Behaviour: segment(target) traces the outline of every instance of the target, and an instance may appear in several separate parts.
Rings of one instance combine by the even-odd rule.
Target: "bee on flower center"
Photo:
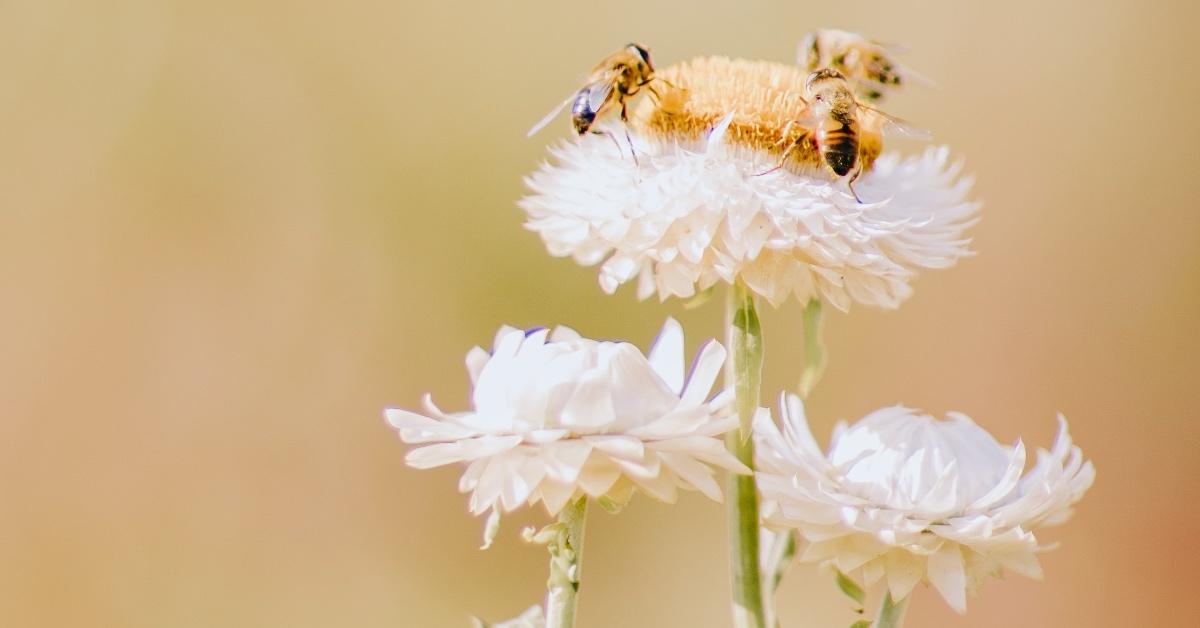
[[[636,43],[632,43],[602,60],[591,72],[582,87],[566,98],[528,131],[527,136],[532,136],[554,119],[562,109],[570,105],[573,130],[581,136],[587,133],[605,134],[607,132],[594,128],[597,120],[614,111],[618,111],[622,122],[628,123],[628,101],[644,87],[655,93],[649,83],[655,79],[653,64],[648,49]]]
[[[858,101],[844,75],[832,68],[824,68],[811,73],[806,79],[805,90],[808,95],[808,110],[803,118],[788,123],[783,132],[784,138],[788,137],[791,126],[798,122],[812,132],[817,151],[823,163],[838,177],[849,176],[847,184],[855,199],[862,202],[853,185],[865,168],[862,152],[864,135],[877,134],[881,131],[887,134],[898,133],[921,139],[925,133],[900,120]],[[807,137],[801,134],[785,151],[776,170],[783,166],[791,152],[805,150],[807,144],[800,143]]]

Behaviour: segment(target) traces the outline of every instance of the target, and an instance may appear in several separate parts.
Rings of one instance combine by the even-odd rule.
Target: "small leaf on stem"
[[[861,586],[839,570],[837,573],[837,585],[842,592],[860,605],[865,602],[865,592]]]
[[[822,334],[822,305],[819,299],[813,298],[806,304],[803,314],[804,344],[805,362],[799,385],[799,390],[802,397],[806,399],[823,375],[827,360]]]

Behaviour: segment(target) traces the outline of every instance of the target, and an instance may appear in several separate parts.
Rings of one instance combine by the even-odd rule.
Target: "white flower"
[[[542,502],[552,516],[574,497],[585,495],[624,504],[636,487],[658,500],[674,502],[677,488],[696,489],[717,501],[722,498],[710,464],[746,474],[750,471],[726,450],[720,436],[738,424],[730,406],[731,393],[723,393],[710,400],[708,395],[727,355],[722,345],[712,340],[703,346],[685,383],[682,328],[669,318],[647,358],[631,344],[584,339],[571,329],[522,331],[507,327],[499,331],[491,354],[476,346],[466,360],[473,386],[472,411],[449,414],[437,408],[427,394],[423,402],[428,416],[398,409],[386,410],[386,418],[406,443],[424,445],[409,452],[406,462],[419,469],[461,462],[468,464],[458,488],[471,493],[470,508],[475,515],[491,509],[510,511],[525,503]]]
[[[778,155],[757,147],[764,132],[780,134],[788,113],[776,111],[731,111],[682,123],[674,119],[655,128],[657,112],[645,100],[628,129],[638,161],[632,160],[620,126],[609,128],[623,152],[607,136],[589,135],[550,147],[553,163],[547,163],[525,180],[532,193],[519,202],[528,215],[527,227],[540,235],[552,256],[569,256],[582,265],[600,265],[599,282],[605,293],[636,279],[638,298],[688,297],[715,284],[740,279],[776,307],[793,294],[802,302],[821,296],[843,311],[853,302],[893,309],[912,293],[910,283],[919,268],[946,268],[970,253],[965,232],[976,220],[978,205],[966,199],[971,183],[950,160],[946,148],[929,149],[913,158],[886,151],[854,185],[864,203],[858,203],[845,184],[822,169],[785,168],[763,175],[780,161]],[[724,63],[720,71],[774,73],[763,80],[803,82],[801,70],[718,60],[696,60],[693,65]],[[675,128],[712,120],[693,137],[672,138]],[[687,82],[691,75],[667,69],[671,82]],[[684,93],[701,93],[695,78]]]
[[[844,572],[861,568],[868,586],[884,578],[894,600],[904,599],[919,580],[930,582],[953,608],[965,613],[967,590],[974,591],[984,576],[1005,568],[1038,579],[1043,574],[1035,554],[1040,549],[1032,529],[1062,523],[1094,480],[1094,469],[1069,438],[1066,421],[1059,415],[1059,430],[1051,451],[1038,450],[1036,465],[1022,477],[1027,455],[1021,441],[1007,449],[965,415],[951,412],[944,422],[899,406],[878,410],[851,426],[837,425],[828,456],[821,453],[808,427],[799,397],[789,396],[782,402],[782,434],[764,409],[756,419],[755,433],[759,443],[759,483],[769,524],[794,528],[809,542],[800,560],[831,562]]]

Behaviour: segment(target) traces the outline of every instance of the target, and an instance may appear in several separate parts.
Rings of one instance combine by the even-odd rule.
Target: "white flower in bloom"
[[[959,165],[949,163],[948,150],[940,147],[906,159],[887,151],[855,185],[859,196],[868,202],[860,205],[849,192],[845,183],[822,174],[800,175],[786,169],[757,177],[775,164],[771,158],[722,142],[731,114],[698,145],[683,146],[632,134],[638,162],[618,152],[610,138],[592,135],[551,147],[555,163],[545,165],[526,180],[533,193],[519,203],[528,215],[527,226],[541,236],[552,256],[569,256],[584,265],[600,264],[600,286],[612,294],[620,284],[637,279],[638,298],[688,297],[719,282],[730,282],[739,277],[749,288],[777,306],[793,294],[802,302],[821,296],[843,311],[855,302],[887,308],[897,307],[912,291],[910,284],[918,268],[943,268],[970,254],[965,230],[975,222],[978,205],[967,200],[971,179],[959,177]]]
[[[682,328],[670,318],[647,357],[631,344],[584,339],[570,329],[523,331],[505,327],[499,331],[491,354],[476,346],[466,357],[473,388],[473,410],[459,413],[445,413],[424,397],[425,415],[398,409],[386,410],[386,418],[406,443],[423,445],[408,453],[407,463],[420,469],[461,462],[468,465],[459,485],[461,492],[471,492],[470,509],[475,515],[491,509],[510,511],[524,503],[542,502],[552,516],[574,497],[585,495],[624,504],[636,487],[658,500],[674,502],[678,488],[695,489],[718,501],[722,497],[709,464],[744,473],[750,472],[725,449],[721,435],[738,425],[730,404],[733,395],[725,392],[710,400],[708,394],[722,367],[726,353],[722,345],[712,340],[702,347],[685,382]]]
[[[958,612],[965,612],[967,590],[974,591],[984,576],[1006,568],[1029,577],[1041,578],[1034,528],[1062,523],[1094,480],[1094,468],[1071,442],[1065,420],[1059,415],[1059,430],[1051,451],[1038,450],[1036,465],[1022,477],[1027,454],[1021,441],[1007,449],[965,415],[952,412],[944,422],[899,406],[878,410],[848,428],[842,423],[836,428],[828,456],[822,454],[809,430],[799,398],[791,395],[782,401],[782,433],[764,409],[756,419],[755,431],[758,441],[759,483],[769,524],[797,529],[808,542],[800,560],[831,562],[844,572],[861,568],[868,586],[884,578],[894,600],[904,599],[919,580],[931,583]]]

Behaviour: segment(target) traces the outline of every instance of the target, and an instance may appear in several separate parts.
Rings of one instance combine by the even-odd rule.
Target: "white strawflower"
[[[791,66],[714,58],[694,60],[658,73],[678,89],[655,83],[664,94],[661,99],[643,98],[627,129],[637,156],[634,163],[620,123],[607,127],[612,137],[589,135],[551,146],[552,159],[526,179],[532,194],[519,201],[528,216],[527,227],[540,235],[552,256],[569,256],[583,265],[600,265],[599,283],[607,294],[636,278],[638,298],[688,297],[715,284],[739,279],[776,307],[793,294],[803,302],[817,296],[846,311],[853,302],[894,309],[913,292],[910,283],[919,268],[945,268],[970,253],[965,230],[976,221],[978,205],[967,198],[972,179],[961,177],[946,148],[932,148],[909,158],[881,150],[881,135],[863,124],[860,160],[868,170],[854,184],[864,203],[858,203],[844,181],[833,177],[809,141],[805,150],[793,150],[780,170],[762,175],[780,163],[786,147],[803,126],[789,123],[807,116],[803,100],[805,71]]]
[[[510,511],[525,503],[541,502],[552,516],[573,498],[584,495],[623,505],[636,488],[657,499],[673,503],[678,488],[695,489],[718,501],[722,497],[710,464],[746,474],[750,471],[727,451],[720,436],[738,425],[730,404],[733,395],[725,392],[710,400],[709,393],[727,355],[723,346],[712,340],[701,348],[685,383],[682,327],[669,318],[647,358],[630,343],[588,340],[569,329],[523,331],[504,326],[497,334],[492,354],[476,346],[465,359],[473,386],[472,411],[444,413],[425,395],[425,414],[388,408],[386,418],[406,443],[422,445],[408,453],[407,464],[420,469],[462,462],[468,465],[458,488],[471,493],[470,510],[476,515],[491,509]]]
[[[950,413],[944,422],[900,406],[878,410],[852,425],[838,424],[827,456],[821,453],[808,427],[800,398],[790,395],[781,402],[783,433],[763,410],[756,419],[755,432],[758,443],[759,483],[769,524],[796,529],[808,542],[800,560],[831,562],[844,573],[860,568],[868,586],[884,578],[894,601],[903,600],[920,580],[931,583],[953,608],[965,613],[967,590],[974,592],[985,575],[996,574],[1003,568],[1040,580],[1042,573],[1036,554],[1040,549],[1033,529],[1063,523],[1094,480],[1094,467],[1070,440],[1065,419],[1059,415],[1059,431],[1051,450],[1038,450],[1036,465],[1022,477],[1027,455],[1021,441],[1007,449],[963,414]]]

